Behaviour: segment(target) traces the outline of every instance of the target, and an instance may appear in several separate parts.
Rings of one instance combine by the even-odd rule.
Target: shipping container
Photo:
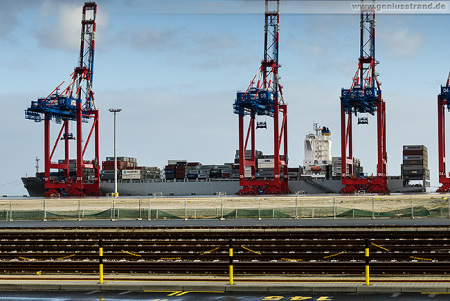
[[[258,164],[263,163],[271,163],[273,164],[275,160],[272,158],[273,159],[267,158],[263,158],[265,159],[257,159]]]
[[[403,170],[403,175],[408,176],[414,175],[421,176],[424,174],[424,170]]]
[[[187,163],[187,160],[168,160],[168,165],[177,165],[179,163]]]
[[[141,170],[122,170],[122,179],[141,179]]]
[[[426,161],[420,160],[403,160],[403,166],[414,165],[422,166],[427,167],[428,167],[428,163]]]
[[[424,167],[426,166],[420,165],[402,165],[402,170],[427,170],[428,168]]]
[[[404,145],[403,148],[403,150],[418,150],[423,151],[423,150],[427,151],[427,147],[423,145]]]
[[[421,155],[426,156],[428,155],[426,151],[420,150],[404,150],[403,152],[403,156],[417,155]]]
[[[421,175],[412,175],[406,176],[407,175],[403,176],[403,179],[406,180],[423,180],[424,177]]]
[[[403,160],[422,160],[427,161],[428,159],[428,157],[427,156],[419,155],[410,155],[408,156],[403,156]]]

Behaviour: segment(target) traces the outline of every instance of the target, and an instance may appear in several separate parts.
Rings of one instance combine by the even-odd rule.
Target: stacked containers
[[[259,178],[273,178],[274,176],[274,157],[272,156],[263,156],[263,158],[261,158],[257,159],[257,172],[256,177]]]
[[[186,177],[190,180],[195,180],[198,178],[199,170],[199,166],[201,166],[201,163],[199,162],[188,162],[186,168]]]
[[[210,177],[210,171],[212,167],[211,165],[201,165],[199,169],[198,179],[206,180],[206,179]]]
[[[160,179],[160,170],[158,167],[154,167],[138,166],[136,158],[130,157],[117,157],[117,161],[118,177],[119,180],[139,180],[156,179]],[[106,161],[102,161],[102,168],[100,176],[101,180],[114,180],[114,157],[106,157]],[[91,175],[88,176],[91,177]]]
[[[331,176],[334,178],[342,177],[342,170],[341,157],[332,157]],[[353,174],[357,177],[362,177],[366,175],[363,172],[363,167],[361,166],[360,159],[353,157]],[[349,168],[347,165],[346,170],[347,175],[349,172]]]
[[[288,176],[291,180],[292,179],[298,178],[300,172],[300,168],[288,168]]]
[[[428,159],[427,147],[423,145],[404,145],[403,148],[403,154],[402,175],[403,179],[408,180],[429,180]]]
[[[175,165],[167,164],[164,169],[165,171],[165,179],[168,180],[174,180],[175,178]]]
[[[185,161],[180,161],[179,163],[178,161],[175,167],[175,179],[180,179],[180,180],[185,178],[186,174],[186,166],[187,162]]]

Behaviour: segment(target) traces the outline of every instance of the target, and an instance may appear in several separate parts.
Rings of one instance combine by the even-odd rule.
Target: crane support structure
[[[374,193],[388,193],[386,168],[387,162],[386,139],[386,110],[375,68],[378,63],[375,58],[375,12],[372,8],[367,10],[361,10],[360,18],[360,54],[358,68],[354,76],[351,89],[341,89],[341,157],[342,179],[343,188],[341,189],[341,193],[353,193],[361,190]],[[378,157],[377,166],[377,175],[374,177],[361,176],[354,173],[353,164],[352,113],[357,117],[361,114],[365,114],[376,115],[377,125],[377,153]],[[360,124],[367,124],[368,120],[366,116],[358,119]]]
[[[25,110],[25,118],[37,122],[44,121],[44,168],[45,196],[60,195],[74,196],[91,195],[101,195],[99,188],[99,116],[94,99],[94,94],[92,89],[94,60],[97,4],[93,2],[86,2],[83,7],[82,14],[81,42],[79,59],[79,63],[69,78],[69,84],[65,86],[66,80],[59,85],[46,97],[31,102],[31,106]],[[50,134],[51,120],[62,125],[55,142],[51,148]],[[52,159],[60,141],[63,141],[64,158],[55,163]],[[94,158],[90,160],[83,160],[92,137],[94,137]],[[71,141],[75,141],[76,147],[76,159],[70,159],[70,151],[69,147]],[[87,136],[83,138],[83,123],[88,123],[92,120],[92,125]],[[71,122],[76,124],[76,134],[71,133],[69,126]]]
[[[284,194],[289,193],[288,180],[287,107],[283,99],[282,88],[279,82],[278,70],[280,66],[278,62],[279,38],[279,0],[265,0],[264,56],[259,69],[259,74],[256,74],[245,92],[237,92],[237,96],[233,106],[235,114],[239,115],[239,173],[241,190],[237,193],[250,195],[261,194]],[[257,124],[255,118],[259,116],[268,116],[273,118],[273,159],[268,159],[269,163],[264,165],[268,170],[273,171],[273,175],[263,177],[258,174],[258,158],[256,150],[256,128],[265,128],[266,124]],[[249,120],[246,125],[245,116],[249,116]],[[246,150],[249,145],[249,151]]]
[[[443,185],[437,189],[437,192],[450,192],[450,179],[446,171],[446,162],[445,153],[446,149],[445,144],[445,108],[450,111],[450,72],[445,86],[441,86],[441,92],[438,96],[438,149],[439,171],[439,183]]]

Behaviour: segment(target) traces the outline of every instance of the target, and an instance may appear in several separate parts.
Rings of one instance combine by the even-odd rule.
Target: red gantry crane
[[[265,0],[264,56],[259,71],[255,76],[245,92],[238,92],[233,106],[235,114],[239,115],[239,173],[241,190],[237,194],[284,194],[289,193],[288,181],[287,128],[287,106],[283,100],[282,87],[279,83],[278,69],[280,66],[278,62],[279,38],[279,0]],[[255,128],[267,128],[267,123],[255,121],[256,116],[268,116],[273,118],[273,145],[274,153],[273,158],[267,158],[262,161],[256,154]],[[258,164],[264,161],[265,175],[261,176]],[[244,123],[245,116],[250,116],[246,132]],[[250,152],[246,151],[250,143]],[[254,81],[259,76],[257,82]]]
[[[437,192],[450,192],[450,179],[447,174],[446,170],[445,145],[445,108],[450,111],[450,72],[445,86],[441,86],[441,92],[438,96],[438,149],[439,171],[439,182],[443,185],[437,189]]]
[[[66,81],[57,86],[48,96],[31,102],[31,106],[25,111],[25,118],[39,122],[44,121],[44,168],[45,196],[60,195],[74,196],[93,195],[101,195],[99,188],[99,116],[94,99],[94,94],[92,90],[97,6],[95,2],[85,2],[82,11],[82,20],[81,41],[79,63],[70,76],[69,86],[63,86]],[[50,124],[51,120],[62,125],[52,149],[50,139]],[[52,161],[54,153],[58,146],[60,141],[63,141],[64,157],[56,163]],[[94,158],[90,160],[84,160],[85,154],[92,137],[94,135]],[[70,159],[69,145],[72,140],[76,145],[76,160]],[[83,123],[93,122],[87,137],[83,137]],[[76,124],[76,135],[70,132],[69,125],[72,122]]]
[[[341,154],[342,184],[345,186],[341,189],[341,193],[353,193],[361,190],[374,193],[388,193],[386,167],[387,162],[386,139],[386,116],[385,103],[383,99],[375,67],[379,63],[375,58],[375,13],[374,9],[361,9],[360,19],[360,54],[358,68],[356,72],[350,89],[342,89],[340,98],[341,102]],[[357,117],[363,114],[377,115],[377,152],[378,156],[376,177],[363,177],[355,175],[353,169],[353,150],[352,127],[352,113]],[[366,117],[358,117],[358,124],[368,124],[368,118]],[[362,7],[364,7],[364,1],[361,1]]]

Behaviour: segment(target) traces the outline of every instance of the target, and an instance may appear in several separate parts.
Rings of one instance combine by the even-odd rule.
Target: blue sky
[[[237,90],[245,90],[258,69],[263,53],[264,1],[237,1],[229,0],[210,1],[98,0],[98,20],[94,74],[94,89],[100,114],[100,150],[102,159],[113,154],[113,117],[108,108],[121,108],[118,118],[118,155],[137,157],[139,165],[163,167],[169,159],[183,159],[210,164],[220,164],[233,161],[238,142],[238,117],[233,113],[232,106]],[[2,162],[0,172],[0,194],[15,195],[27,194],[19,177],[34,174],[35,156],[43,160],[43,124],[25,120],[24,111],[33,100],[46,95],[71,74],[78,60],[78,55],[82,1],[32,0],[3,0],[0,15],[0,100],[3,106],[0,131]],[[332,132],[333,156],[340,156],[340,88],[350,86],[359,53],[359,14],[334,9],[330,4],[346,5],[352,1],[281,1],[280,32],[280,74],[288,109],[289,154],[291,167],[297,167],[303,161],[303,141],[315,122],[329,127]],[[429,162],[433,186],[437,187],[437,95],[445,82],[450,68],[448,29],[450,21],[447,9],[445,14],[418,13],[378,14],[376,20],[378,72],[387,109],[387,132],[388,174],[400,175],[402,144],[425,144],[429,150]],[[366,172],[376,172],[376,117],[369,117],[369,126],[357,126],[354,130],[354,155],[361,159]],[[257,148],[272,154],[271,131],[258,131]],[[309,11],[311,3],[321,3]],[[53,134],[60,129],[53,126]]]

